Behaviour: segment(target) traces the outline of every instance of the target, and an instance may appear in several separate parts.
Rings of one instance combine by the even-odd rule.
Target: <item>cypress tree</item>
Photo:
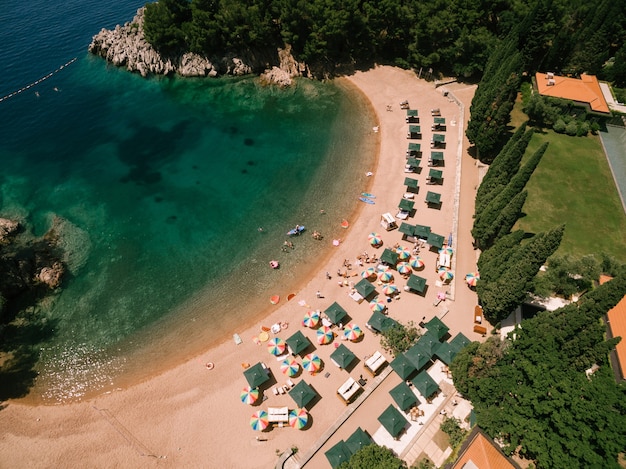
[[[492,323],[496,323],[507,317],[516,307],[522,303],[535,276],[548,257],[558,249],[564,232],[564,224],[547,232],[536,235],[532,238],[517,251],[514,260],[509,262],[507,268],[500,277],[494,280],[486,281],[481,277],[481,281],[477,285],[477,292],[486,318]]]
[[[526,163],[511,180],[505,188],[493,199],[489,203],[481,213],[475,218],[472,233],[477,245],[482,249],[488,245],[490,227],[494,224],[500,213],[513,197],[522,191],[530,177],[539,163],[547,147],[548,143],[546,142],[536,151]]]
[[[504,189],[511,179],[519,170],[521,160],[530,141],[534,132],[532,129],[525,132],[521,129],[526,129],[526,124],[523,124],[516,132],[490,166],[477,191],[475,209],[475,217]]]
[[[486,234],[487,240],[487,245],[490,246],[498,239],[510,233],[511,230],[520,216],[528,193],[524,190],[513,197],[500,213],[493,224],[489,228]]]
[[[522,230],[517,230],[514,232],[501,238],[489,249],[482,252],[478,260],[478,267],[481,277],[481,281],[488,281],[498,279],[508,266],[508,260],[512,257],[515,250],[519,248],[526,233]]]

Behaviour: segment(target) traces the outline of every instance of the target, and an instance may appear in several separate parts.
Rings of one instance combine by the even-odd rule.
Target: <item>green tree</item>
[[[519,171],[520,163],[533,134],[533,129],[526,131],[526,125],[524,122],[517,130],[493,161],[483,179],[477,191],[475,207],[475,217],[477,217],[484,209],[507,185],[515,174]]]
[[[537,461],[537,467],[565,468],[574,467],[618,467],[616,457],[626,443],[626,387],[615,383],[607,358],[607,351],[614,347],[617,340],[604,341],[605,327],[598,320],[626,294],[626,277],[621,275],[586,295],[578,302],[553,312],[545,311],[522,323],[514,333],[516,338],[503,341],[504,348],[494,348],[495,336],[483,344],[472,344],[459,353],[450,367],[455,380],[455,386],[472,401],[479,425],[492,437],[502,439],[506,444],[505,451],[517,450],[521,456]],[[585,372],[593,363],[601,366],[596,373],[587,378]]]
[[[461,420],[451,417],[444,417],[444,419],[440,426],[441,430],[448,435],[449,439],[450,446],[454,449],[459,446],[467,434],[467,432],[461,428],[460,423],[461,425]]]
[[[478,213],[473,223],[472,234],[476,243],[480,248],[484,249],[490,246],[494,236],[497,231],[493,231],[496,222],[499,218],[503,210],[511,201],[514,197],[522,191],[530,177],[541,160],[549,142],[545,142],[528,160],[524,165],[510,181],[503,190],[488,203],[482,212]],[[504,219],[500,219],[501,223],[504,223]],[[496,227],[498,231],[501,227]]]
[[[144,32],[146,40],[158,51],[167,55],[187,50],[188,48],[184,31],[187,28],[186,23],[191,20],[191,10],[190,3],[186,0],[160,0],[159,2],[147,4],[144,17]]]
[[[531,287],[532,281],[543,264],[558,248],[564,231],[564,224],[552,230],[536,235],[516,250],[507,264],[506,269],[498,278],[488,281],[481,277],[481,281],[477,285],[477,290],[479,301],[483,308],[486,319],[493,324],[505,319],[515,308],[521,304]]]
[[[398,356],[410,348],[416,343],[420,336],[419,332],[411,320],[406,326],[400,323],[398,323],[386,331],[382,332],[381,345],[385,350],[394,356]]]
[[[364,447],[352,455],[349,461],[342,463],[338,469],[361,469],[365,468],[372,469],[402,469],[407,467],[405,462],[397,457],[389,448],[372,444]]]

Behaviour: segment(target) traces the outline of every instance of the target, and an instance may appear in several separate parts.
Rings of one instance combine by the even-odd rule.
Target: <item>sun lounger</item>
[[[487,329],[483,326],[476,324],[475,324],[473,328],[473,331],[481,334],[484,335],[487,333]]]
[[[290,388],[293,388],[295,386],[292,380],[287,378],[286,383]]]
[[[279,426],[283,426],[283,424],[288,423],[288,418],[289,412],[288,407],[279,407],[281,408],[273,407],[268,407],[268,421],[273,424],[277,424]]]
[[[275,394],[273,395],[278,395],[279,393],[277,386],[276,388],[275,386],[272,390],[272,392]]]
[[[342,400],[346,405],[350,403],[362,388],[351,376],[347,381],[342,384],[337,391],[337,394]]]
[[[374,377],[377,373],[386,362],[386,358],[385,358],[380,351],[376,351],[373,355],[364,362],[364,366],[367,371]]]
[[[361,303],[363,300],[364,299],[362,295],[360,294],[355,290],[351,292],[350,291],[349,295],[352,299],[358,303]]]

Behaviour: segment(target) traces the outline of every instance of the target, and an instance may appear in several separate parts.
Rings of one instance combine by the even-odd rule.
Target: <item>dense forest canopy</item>
[[[290,45],[296,59],[332,73],[338,65],[355,63],[365,65],[374,61],[427,71],[431,68],[438,72],[464,77],[479,77],[483,72],[491,52],[536,6],[540,1],[505,0],[377,0],[162,0],[147,5],[144,26],[147,40],[163,54],[177,54],[183,51],[192,51],[209,57]],[[623,75],[624,44],[626,26],[625,3],[605,0],[595,4],[578,0],[541,1],[540,21],[532,24],[524,51],[530,65],[574,72],[600,73],[606,61],[615,56],[615,62],[611,68],[612,74]]]

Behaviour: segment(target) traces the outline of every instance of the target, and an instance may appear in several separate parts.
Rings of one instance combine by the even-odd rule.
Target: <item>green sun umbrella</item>
[[[347,311],[336,302],[332,303],[324,312],[328,317],[333,324],[337,324],[341,322],[347,315]],[[366,279],[362,279],[361,282],[366,281],[369,285],[369,283]]]
[[[293,354],[299,354],[305,350],[312,345],[309,339],[300,331],[297,331],[285,341],[287,345],[290,349]]]
[[[331,448],[325,452],[325,454],[332,468],[334,469],[338,468],[341,464],[349,461],[352,454],[345,442],[341,440]]]
[[[268,371],[260,362],[246,369],[243,373],[251,388],[256,388],[268,381],[270,379]]]
[[[349,350],[344,344],[340,344],[334,352],[330,356],[331,360],[333,360],[340,368],[345,369],[349,366],[356,357],[354,353]]]
[[[389,391],[389,393],[402,411],[405,411],[409,408],[415,405],[419,402],[416,396],[410,387],[403,381]]]
[[[408,422],[406,418],[392,405],[389,405],[385,411],[378,417],[378,420],[383,426],[395,439],[399,434],[404,428]]]
[[[359,426],[345,442],[349,449],[353,455],[355,453],[364,447],[369,445],[373,443],[371,437],[364,431]]]
[[[302,408],[309,404],[317,395],[317,394],[310,385],[303,380],[300,380],[289,392],[289,396],[293,399],[297,406]]]
[[[427,399],[440,389],[437,384],[428,373],[424,370],[417,375],[412,381],[413,384],[423,397]]]
[[[406,380],[410,375],[416,371],[416,368],[410,360],[404,355],[400,354],[393,360],[390,363],[391,368],[399,375],[401,379]]]
[[[429,363],[432,356],[428,351],[421,346],[418,341],[418,343],[414,345],[405,352],[404,353],[405,358],[418,370],[422,369],[425,366]]]

